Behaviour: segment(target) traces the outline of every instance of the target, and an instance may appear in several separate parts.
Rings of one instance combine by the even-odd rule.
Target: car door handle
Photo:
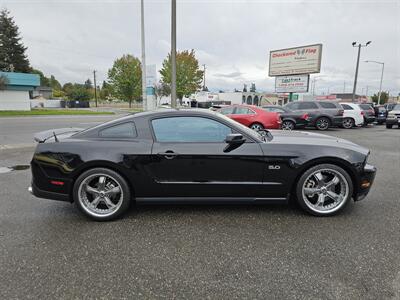
[[[159,156],[163,156],[167,159],[172,159],[176,157],[178,154],[179,156],[179,154],[171,150],[166,150],[168,151],[158,153]]]

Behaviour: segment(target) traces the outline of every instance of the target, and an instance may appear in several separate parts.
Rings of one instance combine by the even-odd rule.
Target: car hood
[[[340,147],[350,149],[359,152],[363,153],[365,155],[369,155],[369,149],[366,148],[347,140],[343,139],[322,134],[300,131],[271,130],[273,137],[271,143],[287,144],[298,145],[323,146]]]
[[[400,114],[400,110],[392,110],[387,113],[389,114]]]

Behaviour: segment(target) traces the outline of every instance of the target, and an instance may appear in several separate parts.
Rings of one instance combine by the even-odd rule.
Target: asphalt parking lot
[[[400,299],[400,129],[387,130],[383,125],[349,130],[333,129],[325,133],[345,138],[369,148],[371,152],[369,162],[378,168],[376,180],[368,197],[361,202],[351,203],[343,213],[335,217],[318,218],[307,215],[294,206],[278,205],[238,206],[147,206],[132,210],[122,220],[106,223],[96,223],[85,218],[71,204],[35,198],[26,191],[30,181],[30,170],[21,170],[0,174],[0,298],[68,299],[75,298],[195,298],[224,299],[247,298],[272,299]],[[29,164],[33,148],[0,149],[0,167]]]

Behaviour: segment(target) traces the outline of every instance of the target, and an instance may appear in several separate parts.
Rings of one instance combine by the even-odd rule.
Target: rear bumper
[[[358,191],[354,198],[355,201],[359,201],[365,198],[368,194],[371,188],[375,178],[377,168],[371,165],[367,164],[366,164],[361,174],[360,173],[361,177],[359,183]]]
[[[342,116],[338,116],[336,117],[332,117],[332,124],[330,125],[335,126],[342,126],[343,122],[343,118]]]
[[[42,190],[37,187],[33,182],[32,184],[29,188],[28,186],[28,191],[33,195],[39,198],[43,198],[48,199],[62,201],[72,202],[68,194],[64,194],[53,192]]]

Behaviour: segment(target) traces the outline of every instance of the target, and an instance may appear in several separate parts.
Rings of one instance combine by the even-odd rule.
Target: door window
[[[318,104],[320,104],[322,108],[331,109],[337,109],[337,107],[335,103],[325,102],[321,102]]]
[[[232,132],[231,128],[221,123],[211,119],[200,117],[170,117],[166,118],[156,119],[152,121],[152,125],[156,139],[159,142],[224,142],[226,136]]]
[[[316,104],[312,102],[298,102],[299,108],[297,108],[301,110],[312,109],[318,109],[318,108],[317,104]]]
[[[344,110],[353,110],[353,109],[350,105],[346,104],[341,104],[341,106],[342,106]]]

